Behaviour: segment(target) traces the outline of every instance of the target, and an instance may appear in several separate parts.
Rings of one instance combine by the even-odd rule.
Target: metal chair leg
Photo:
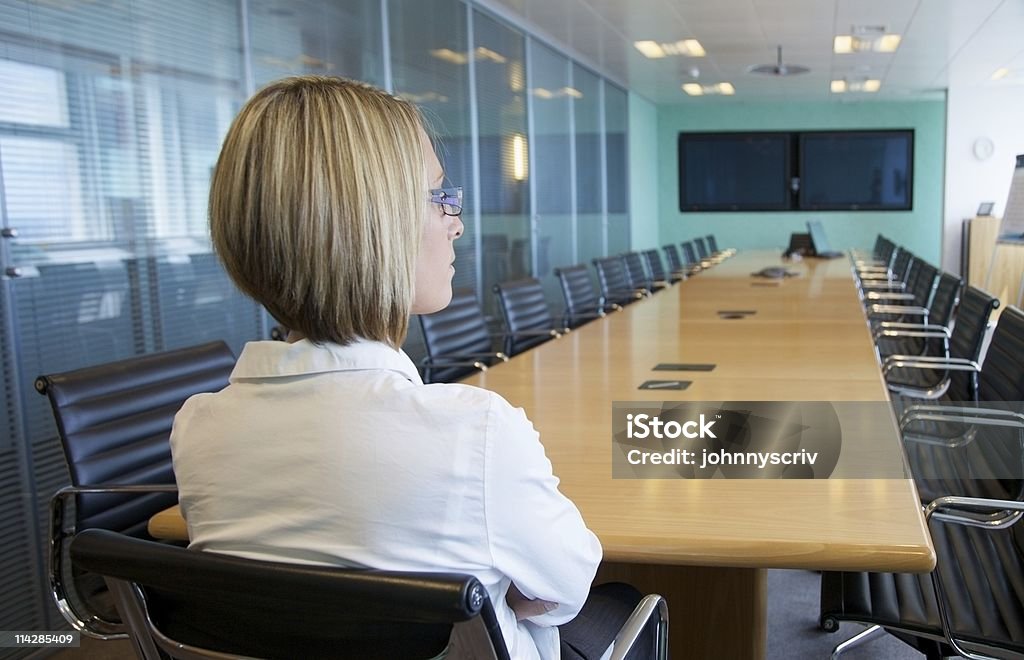
[[[862,631],[856,635],[842,642],[834,648],[830,657],[833,660],[840,660],[841,654],[848,650],[882,635],[886,632],[882,627],[875,625]]]

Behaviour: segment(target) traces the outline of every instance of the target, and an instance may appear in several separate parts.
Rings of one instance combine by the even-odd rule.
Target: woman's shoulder
[[[474,386],[462,384],[427,384],[420,388],[418,394],[424,400],[451,414],[458,412],[470,413],[475,412],[503,420],[529,423],[522,408],[514,406],[498,393]]]

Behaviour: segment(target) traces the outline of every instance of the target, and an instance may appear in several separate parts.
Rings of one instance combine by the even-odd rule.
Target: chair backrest
[[[1024,312],[1014,306],[1006,308],[1000,315],[978,379],[978,401],[1020,402],[1024,400]]]
[[[925,307],[930,309],[936,290],[939,278],[939,272],[937,268],[922,259],[915,260],[916,271],[916,277],[910,287],[910,291],[914,296],[914,304]]]
[[[911,267],[915,259],[913,255],[909,250],[901,249],[896,256],[895,260],[892,267],[892,278],[894,281],[906,283],[908,279]]]
[[[601,308],[599,297],[593,286],[589,271],[584,263],[571,266],[556,268],[553,273],[558,277],[564,298],[566,307],[564,323],[565,327],[575,327],[582,323],[580,316],[600,314]]]
[[[719,250],[716,238],[714,235],[707,235],[705,238],[708,247],[712,253],[717,253]]]
[[[706,244],[703,238],[699,237],[692,240],[696,248],[698,256],[702,259],[709,257],[709,252]]]
[[[628,252],[622,255],[624,265],[629,286],[633,289],[651,291],[653,287],[644,266],[644,260],[638,252]]]
[[[693,265],[699,263],[700,259],[698,257],[692,242],[691,241],[687,241],[680,244],[686,264],[687,265]]]
[[[73,486],[174,484],[169,437],[174,417],[186,399],[197,393],[215,392],[226,387],[236,359],[223,340],[193,347],[141,356],[64,373],[41,376],[34,381],[37,391],[48,396],[51,404]],[[97,527],[142,536],[151,515],[176,503],[176,494],[167,492],[146,494],[83,494],[78,497],[76,515],[78,529]]]
[[[666,271],[660,255],[656,249],[651,249],[643,252],[642,254],[646,261],[648,271],[653,281],[659,281],[664,282],[670,280],[670,276]]]
[[[454,289],[450,304],[444,309],[429,315],[418,316],[427,355],[427,366],[432,360],[440,361],[448,357],[491,353],[492,343],[483,311],[472,289]],[[450,382],[477,371],[473,366],[425,367],[424,379],[430,382]]]
[[[507,335],[505,345],[507,355],[512,356],[549,340],[552,336],[543,332],[554,330],[555,325],[546,301],[541,282],[533,277],[495,284],[493,290],[497,297],[505,322]]]
[[[944,271],[940,277],[930,306],[929,323],[936,325],[949,326],[954,317],[955,312],[959,304],[963,283],[963,279]]]
[[[253,560],[159,544],[99,530],[81,532],[71,543],[71,558],[76,566],[106,576],[130,622],[137,651],[158,648],[171,657],[219,657],[215,653],[256,658],[359,658],[434,657],[446,648],[454,630],[473,650],[469,657],[508,659],[508,654],[486,588],[473,576],[445,573],[410,573],[291,564]]]
[[[967,286],[962,297],[957,312],[950,340],[950,356],[974,361],[979,359],[991,314],[1000,304],[998,299],[973,286]],[[971,401],[977,398],[977,377],[969,372],[954,371],[950,373],[951,383],[949,390],[950,399],[961,401]]]
[[[669,266],[672,272],[677,272],[682,270],[684,266],[680,258],[679,252],[677,248],[674,244],[669,244],[662,247],[662,248],[665,253],[668,260]]]
[[[604,304],[616,304],[623,305],[631,303],[635,300],[633,293],[635,289],[631,286],[627,277],[623,260],[621,256],[612,256],[592,260],[597,271],[602,298]]]

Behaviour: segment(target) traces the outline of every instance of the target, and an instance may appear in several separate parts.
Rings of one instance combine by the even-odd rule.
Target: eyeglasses
[[[440,205],[442,211],[445,215],[456,217],[462,215],[463,199],[463,187],[455,187],[430,190],[431,202]]]

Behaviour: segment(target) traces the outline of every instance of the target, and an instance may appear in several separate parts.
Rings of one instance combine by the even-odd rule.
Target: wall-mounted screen
[[[680,211],[739,211],[784,210],[791,208],[790,176],[791,164],[790,133],[680,133],[678,142]]]
[[[799,134],[799,208],[803,210],[911,210],[913,203],[912,191],[913,171],[913,130],[908,130],[879,131],[805,132]]]

